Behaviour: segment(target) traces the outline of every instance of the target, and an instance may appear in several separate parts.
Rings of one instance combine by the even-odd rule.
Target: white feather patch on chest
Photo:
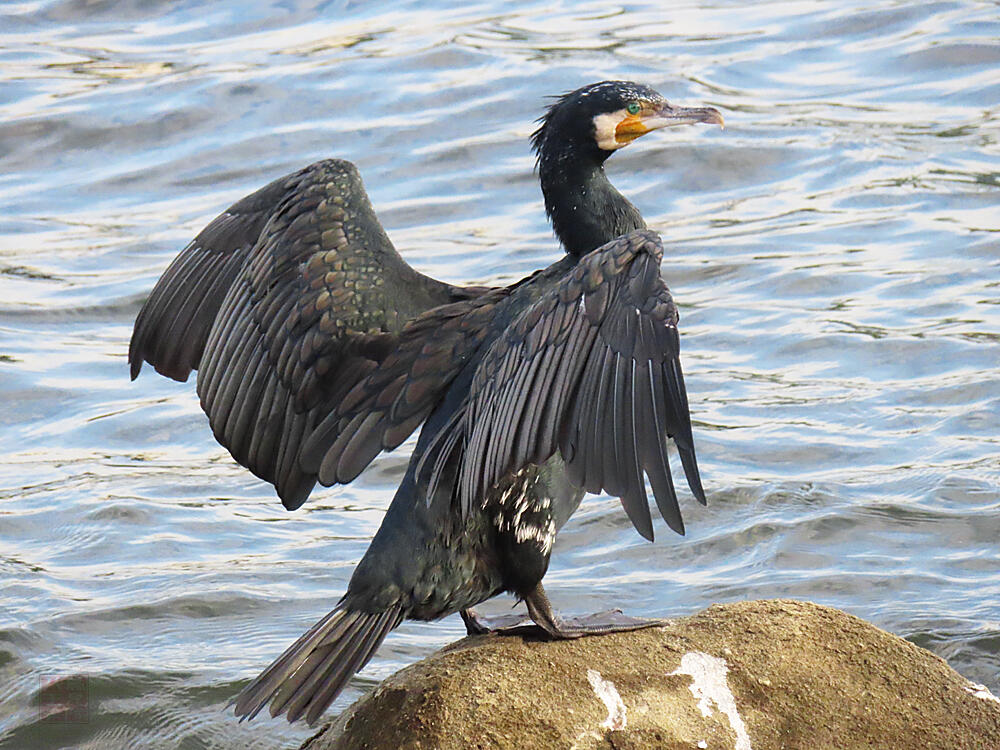
[[[513,532],[517,542],[522,543],[532,540],[546,556],[551,552],[555,540],[557,528],[551,514],[551,499],[545,495],[535,498],[529,497],[525,480],[525,468],[513,475],[509,486],[496,498],[498,506],[493,521],[497,529],[504,532]],[[532,517],[539,512],[542,516],[541,520]]]

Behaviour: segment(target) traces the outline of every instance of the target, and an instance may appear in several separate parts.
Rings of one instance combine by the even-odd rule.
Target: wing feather
[[[679,358],[676,307],[658,271],[663,252],[658,236],[643,230],[618,239],[586,255],[572,272],[523,311],[508,329],[490,344],[475,373],[463,413],[454,423],[464,436],[458,487],[461,507],[470,509],[506,476],[530,464],[540,464],[560,450],[572,482],[590,492],[606,491],[619,497],[626,513],[642,537],[654,538],[644,476],[648,477],[660,514],[673,530],[684,532],[669,466],[667,437],[674,437],[691,492],[704,503],[691,432],[690,418]]]
[[[324,160],[280,179],[240,201],[208,225],[167,269],[137,317],[129,352],[133,380],[147,360],[161,373],[185,381],[193,369],[199,369],[198,392],[216,437],[240,463],[275,486],[287,508],[299,507],[314,486],[319,460],[305,468],[300,460],[304,445],[319,453],[337,440],[336,421],[314,440],[311,432],[335,412],[341,399],[387,357],[407,322],[433,308],[476,297],[485,289],[452,287],[417,273],[398,255],[376,218],[355,166],[342,160]],[[375,456],[356,442],[345,462],[355,475]],[[420,423],[412,414],[393,423],[392,440],[401,440]]]

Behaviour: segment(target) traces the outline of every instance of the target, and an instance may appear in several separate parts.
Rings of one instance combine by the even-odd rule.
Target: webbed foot
[[[503,615],[487,617],[481,615],[471,608],[459,612],[465,624],[468,635],[480,635],[495,633],[507,635],[523,634],[538,630],[538,626],[529,618],[522,614]]]
[[[461,615],[469,635],[478,635],[492,633],[503,635],[538,635],[540,629],[541,635],[554,639],[569,639],[592,635],[599,635],[665,625],[670,620],[631,617],[616,609],[580,616],[561,617],[554,612],[543,588],[540,583],[524,598],[528,608],[528,619],[522,615],[504,615],[485,618],[472,609],[462,610]]]
[[[555,614],[540,582],[525,598],[530,618],[553,639],[569,639],[592,635],[599,635],[634,630],[668,624],[669,620],[640,618],[625,615],[619,610],[615,609],[583,616],[569,617],[561,617]]]

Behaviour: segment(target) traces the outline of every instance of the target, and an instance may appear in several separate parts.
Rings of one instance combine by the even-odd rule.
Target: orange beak
[[[643,111],[635,115],[628,115],[616,126],[615,133],[616,141],[621,144],[629,143],[647,133],[665,127],[697,123],[716,124],[724,128],[724,121],[720,112],[713,107],[692,108],[678,107],[665,103],[660,107]]]

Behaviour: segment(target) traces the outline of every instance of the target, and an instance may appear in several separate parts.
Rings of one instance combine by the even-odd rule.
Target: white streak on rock
[[[736,735],[736,742],[734,750],[752,750],[751,742],[744,723],[736,707],[735,698],[728,686],[727,678],[728,668],[725,661],[702,652],[689,652],[682,657],[680,668],[669,674],[674,675],[688,675],[693,679],[689,689],[698,701],[698,707],[704,716],[710,716],[714,708],[727,716],[730,725]]]
[[[990,690],[984,685],[971,682],[965,689],[975,697],[1000,703],[1000,698],[992,694]]]
[[[600,673],[592,669],[587,669],[587,677],[598,698],[604,703],[608,711],[608,717],[600,726],[613,731],[624,730],[627,724],[626,708],[613,682],[603,679]]]

